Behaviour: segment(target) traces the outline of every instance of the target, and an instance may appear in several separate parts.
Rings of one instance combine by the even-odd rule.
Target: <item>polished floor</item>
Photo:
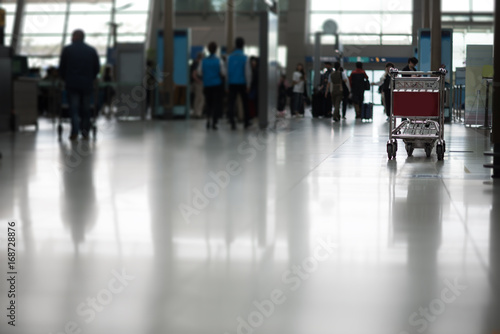
[[[482,165],[488,161],[482,154],[491,147],[485,132],[456,123],[446,126],[447,154],[442,162],[418,149],[409,159],[401,144],[396,161],[386,160],[387,124],[381,110],[376,108],[374,123],[354,122],[352,110],[346,121],[332,125],[329,121],[309,118],[280,120],[276,131],[232,131],[222,122],[218,132],[205,130],[203,121],[119,122],[100,120],[97,141],[70,143],[66,138],[59,144],[54,126],[44,121],[38,133],[27,129],[14,135],[0,133],[0,249],[0,269],[7,278],[7,222],[16,221],[16,328],[8,325],[9,287],[5,278],[0,282],[0,333],[178,334],[369,334],[491,334],[500,332],[500,191]]]

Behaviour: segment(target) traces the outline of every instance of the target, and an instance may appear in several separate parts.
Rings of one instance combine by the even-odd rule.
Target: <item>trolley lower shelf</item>
[[[438,160],[443,160],[446,149],[446,145],[444,140],[441,140],[441,128],[439,122],[432,120],[406,120],[393,130],[392,135],[392,140],[387,143],[387,151],[389,159],[395,158],[398,146],[397,143],[397,139],[401,139],[405,144],[405,148],[409,157],[413,155],[413,151],[417,148],[424,149],[427,157],[430,157],[435,146]]]

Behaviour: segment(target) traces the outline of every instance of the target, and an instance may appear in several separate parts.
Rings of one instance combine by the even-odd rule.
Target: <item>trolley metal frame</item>
[[[90,109],[90,129],[93,139],[96,140],[97,136],[97,120],[100,110],[101,102],[100,89],[102,84],[101,84],[96,81],[93,85],[92,99]],[[57,116],[58,120],[57,131],[58,136],[58,140],[61,141],[63,132],[63,127],[64,119],[67,119],[71,124],[71,110],[69,110],[69,101],[64,102],[62,97],[64,89],[61,85],[59,94],[60,102],[60,106],[58,109],[59,114]],[[64,113],[65,109],[68,114],[66,116]]]
[[[389,141],[387,143],[388,160],[395,159],[398,147],[398,138],[404,142],[408,157],[412,156],[414,148],[423,148],[428,158],[430,156],[435,145],[438,160],[443,160],[446,149],[446,144],[444,138],[444,120],[445,76],[447,72],[443,69],[431,72],[413,71],[400,71],[391,67],[390,72],[391,79],[391,97]],[[402,77],[398,75],[418,75],[419,77]],[[397,119],[402,119],[401,123],[397,125]]]

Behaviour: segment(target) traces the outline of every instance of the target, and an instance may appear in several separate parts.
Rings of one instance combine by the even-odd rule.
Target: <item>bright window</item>
[[[329,1],[319,0],[311,0],[309,33],[312,35],[316,32],[321,31],[325,21],[330,20],[334,20],[337,24],[341,42],[345,44],[360,44],[364,45],[371,44],[400,44],[407,45],[411,43],[412,37],[412,14],[413,4],[412,0],[362,0],[358,1],[346,0]]]
[[[43,3],[41,2],[27,3],[25,9],[25,16],[21,32],[21,41],[20,48],[21,54],[30,56],[29,62],[30,66],[39,66],[43,68],[53,65],[57,65],[62,46],[71,43],[71,32],[76,29],[83,29],[86,34],[86,42],[97,49],[101,57],[105,57],[111,40],[110,36],[111,32],[110,25],[111,20],[112,2],[89,0],[85,1],[71,2],[69,8],[68,23],[65,40],[63,37],[66,15],[68,9],[66,1],[50,0]],[[118,25],[117,34],[117,42],[144,42],[146,37],[149,8],[149,0],[116,0],[116,17],[115,21]],[[1,6],[7,10],[6,43],[10,45],[15,9],[15,5],[7,4]]]

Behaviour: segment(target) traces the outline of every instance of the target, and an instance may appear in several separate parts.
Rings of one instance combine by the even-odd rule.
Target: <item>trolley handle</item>
[[[447,74],[447,70],[443,68],[441,68],[437,71],[427,71],[429,72],[421,71],[400,71],[399,69],[395,68],[391,68],[389,71],[391,75],[395,75],[399,74],[406,75],[439,75],[444,76]]]

